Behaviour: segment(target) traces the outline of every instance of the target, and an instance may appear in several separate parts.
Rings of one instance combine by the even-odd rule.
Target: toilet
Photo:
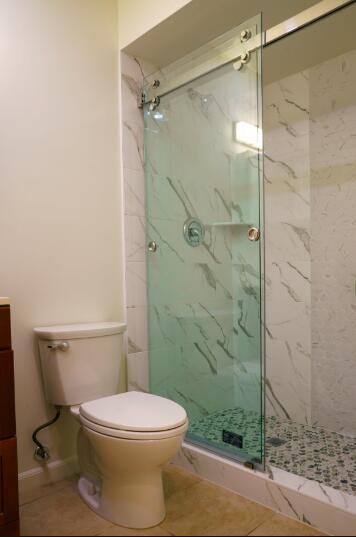
[[[78,460],[80,469],[79,492],[85,503],[99,515],[117,525],[135,529],[144,529],[158,525],[165,517],[165,505],[162,481],[162,467],[174,457],[182,445],[188,426],[187,414],[181,406],[170,400],[146,393],[132,392],[118,394],[119,377],[123,347],[123,335],[127,326],[121,323],[109,322],[43,327],[33,329],[39,341],[40,357],[46,398],[52,405],[69,407],[72,415],[81,425],[78,435]]]

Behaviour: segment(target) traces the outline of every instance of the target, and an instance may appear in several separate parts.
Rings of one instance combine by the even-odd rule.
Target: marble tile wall
[[[309,114],[309,72],[302,72],[272,84],[264,89],[265,197],[266,269],[266,386],[267,410],[269,414],[307,424],[311,422],[311,283],[310,211]]]
[[[121,53],[121,68],[122,118],[124,193],[126,268],[127,316],[128,334],[128,356],[127,361],[129,390],[137,390],[148,391],[148,354],[147,317],[146,262],[146,222],[144,156],[144,125],[142,111],[137,107],[138,98],[142,90],[144,76],[148,75],[155,69],[123,53]]]
[[[356,195],[356,70],[355,66],[356,52],[352,51],[270,85],[265,90],[265,148],[267,316],[267,408],[269,414],[289,418],[300,423],[311,423],[342,434],[356,436],[356,401],[354,388],[356,384],[356,330],[356,250],[354,246]]]
[[[356,257],[356,63],[356,51],[352,51],[313,68],[310,75],[311,123],[311,164],[312,208],[311,220],[313,224],[311,248],[312,252],[312,406],[313,422],[326,428],[347,435],[356,436]]]

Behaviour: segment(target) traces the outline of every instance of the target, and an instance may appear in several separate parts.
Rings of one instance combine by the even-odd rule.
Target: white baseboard
[[[19,491],[20,497],[35,489],[58,482],[78,472],[78,464],[77,457],[75,456],[65,459],[59,459],[49,463],[26,471],[19,474],[18,478],[19,480]]]

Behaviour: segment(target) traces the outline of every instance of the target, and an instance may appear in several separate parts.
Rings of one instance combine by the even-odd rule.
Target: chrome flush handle
[[[55,351],[60,350],[58,351],[66,352],[69,350],[70,346],[70,344],[66,341],[61,341],[61,342],[50,344],[49,343],[47,347],[52,350]]]

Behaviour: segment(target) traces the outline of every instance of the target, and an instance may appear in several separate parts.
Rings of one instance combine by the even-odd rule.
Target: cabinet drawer
[[[15,409],[14,386],[14,376],[13,351],[0,351],[0,439],[9,438],[16,435]]]
[[[0,306],[0,350],[11,349],[11,335],[10,314],[10,306]]]
[[[15,438],[0,441],[0,526],[4,526],[16,521],[19,519],[18,496],[18,480],[17,457],[17,447]]]

